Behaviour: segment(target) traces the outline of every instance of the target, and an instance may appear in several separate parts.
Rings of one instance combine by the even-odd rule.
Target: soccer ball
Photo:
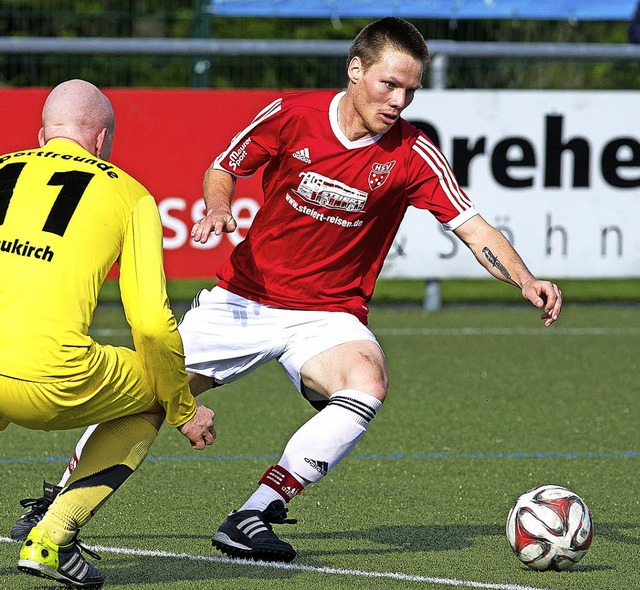
[[[580,497],[565,487],[553,485],[546,485],[530,490],[519,497],[507,516],[506,535],[511,547],[518,559],[531,568],[537,570],[568,570],[582,558],[591,544],[593,533],[593,524],[589,509]]]

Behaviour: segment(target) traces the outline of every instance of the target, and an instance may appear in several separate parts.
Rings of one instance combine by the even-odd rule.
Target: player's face
[[[354,65],[361,70],[354,71],[355,77],[351,76],[353,95],[353,104],[360,128],[360,137],[373,136],[387,132],[398,119],[403,110],[413,101],[415,91],[420,88],[423,69],[422,62],[403,52],[389,48],[384,50],[377,62],[364,71],[357,57],[353,59],[350,68]]]

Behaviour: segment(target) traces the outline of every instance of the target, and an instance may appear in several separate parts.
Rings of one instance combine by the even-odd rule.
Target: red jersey
[[[264,164],[263,181],[264,201],[247,234],[218,272],[220,286],[249,299],[281,308],[351,312],[365,323],[376,280],[408,206],[428,209],[446,229],[454,229],[477,213],[470,200],[460,188],[446,159],[425,134],[401,118],[384,134],[355,141],[348,140],[337,124],[338,103],[343,94],[329,91],[315,91],[288,95],[273,102],[259,113],[248,127],[235,136],[228,147],[214,162],[214,167],[238,177],[251,176]]]

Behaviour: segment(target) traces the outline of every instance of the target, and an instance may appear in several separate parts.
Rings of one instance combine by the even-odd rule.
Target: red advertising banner
[[[226,90],[180,90],[104,89],[116,112],[116,130],[113,153],[110,160],[144,184],[155,198],[161,214],[164,230],[165,267],[168,278],[213,278],[217,268],[238,241],[242,240],[261,202],[260,175],[239,181],[232,210],[239,226],[235,233],[211,238],[205,245],[192,243],[189,235],[193,222],[203,216],[202,183],[205,170],[236,133],[245,127],[262,108],[281,95],[280,91]],[[49,89],[1,89],[0,94],[0,154],[36,146],[42,107]]]

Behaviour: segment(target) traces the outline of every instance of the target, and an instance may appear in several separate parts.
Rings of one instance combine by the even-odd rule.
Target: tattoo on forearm
[[[507,270],[498,259],[491,251],[488,247],[483,247],[482,252],[491,265],[499,270],[504,277],[511,280],[511,276]]]

